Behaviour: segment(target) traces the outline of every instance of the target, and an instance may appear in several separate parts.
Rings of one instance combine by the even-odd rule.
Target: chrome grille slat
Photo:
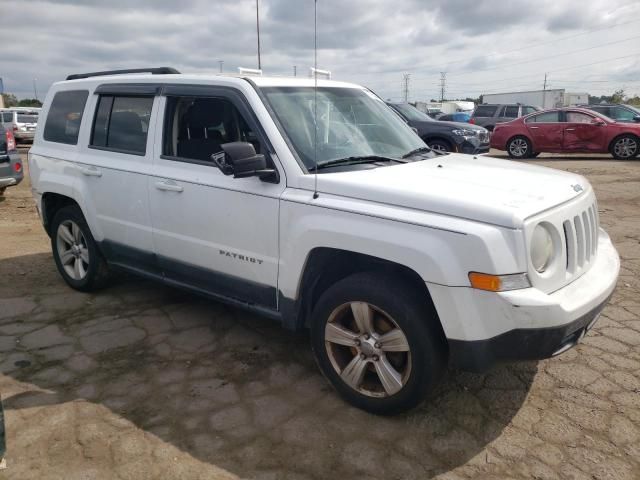
[[[584,231],[585,245],[585,263],[589,262],[592,254],[591,247],[592,239],[591,234],[590,221],[586,212],[587,211],[582,211],[582,218]]]
[[[597,253],[598,230],[598,222],[597,205],[595,202],[580,212],[571,219],[566,220],[562,223],[565,245],[566,265],[567,273],[572,274],[578,270],[585,268],[593,259]]]
[[[576,234],[576,240],[577,262],[577,267],[581,268],[584,264],[585,255],[584,250],[584,232],[581,220],[579,216],[575,216],[573,221]]]

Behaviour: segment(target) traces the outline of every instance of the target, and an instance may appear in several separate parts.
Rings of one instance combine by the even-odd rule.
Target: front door
[[[565,116],[563,142],[563,149],[569,152],[600,152],[606,150],[604,145],[606,129],[606,123],[602,121],[595,123],[600,119],[582,112],[570,111],[566,111]]]
[[[530,134],[533,141],[533,148],[535,152],[561,151],[563,143],[563,125],[560,121],[560,113],[557,111],[550,111],[528,117],[524,122]]]
[[[212,154],[220,152],[222,144],[239,141],[252,143],[258,153],[263,153],[273,165],[279,163],[241,94],[233,90],[212,88],[195,93],[177,86],[167,89],[160,108],[165,114],[159,116],[155,145],[162,145],[162,150],[155,152],[152,175],[148,184],[155,250],[159,265],[167,281],[197,288],[205,292],[272,309],[277,308],[277,282],[279,251],[278,236],[279,197],[285,186],[283,175],[275,184],[253,177],[236,179],[223,173],[210,158]]]

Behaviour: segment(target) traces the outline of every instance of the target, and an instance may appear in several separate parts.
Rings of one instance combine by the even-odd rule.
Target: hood
[[[486,129],[481,126],[473,124],[460,122],[440,121],[410,121],[409,125],[416,128],[421,131],[434,131],[432,130],[450,131],[455,129],[459,129],[476,130],[483,131]]]
[[[511,228],[521,228],[526,218],[563,203],[591,189],[589,183],[581,176],[563,171],[505,160],[459,154],[451,154],[405,164],[346,172],[321,174],[317,185],[321,192],[464,218]],[[573,185],[580,185],[582,189],[574,189]]]

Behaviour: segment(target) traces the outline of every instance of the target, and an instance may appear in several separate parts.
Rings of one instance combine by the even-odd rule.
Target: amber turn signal
[[[504,275],[497,275],[474,272],[470,272],[468,276],[472,287],[476,289],[495,292],[527,288],[531,286],[528,277],[525,273]]]

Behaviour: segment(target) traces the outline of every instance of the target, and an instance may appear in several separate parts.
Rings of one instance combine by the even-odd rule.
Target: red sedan
[[[521,159],[532,158],[542,152],[561,153],[611,153],[615,159],[627,160],[635,158],[640,152],[640,124],[620,123],[593,111],[577,108],[561,108],[537,112],[506,123],[496,124],[491,137],[491,148],[507,151],[511,158]]]

